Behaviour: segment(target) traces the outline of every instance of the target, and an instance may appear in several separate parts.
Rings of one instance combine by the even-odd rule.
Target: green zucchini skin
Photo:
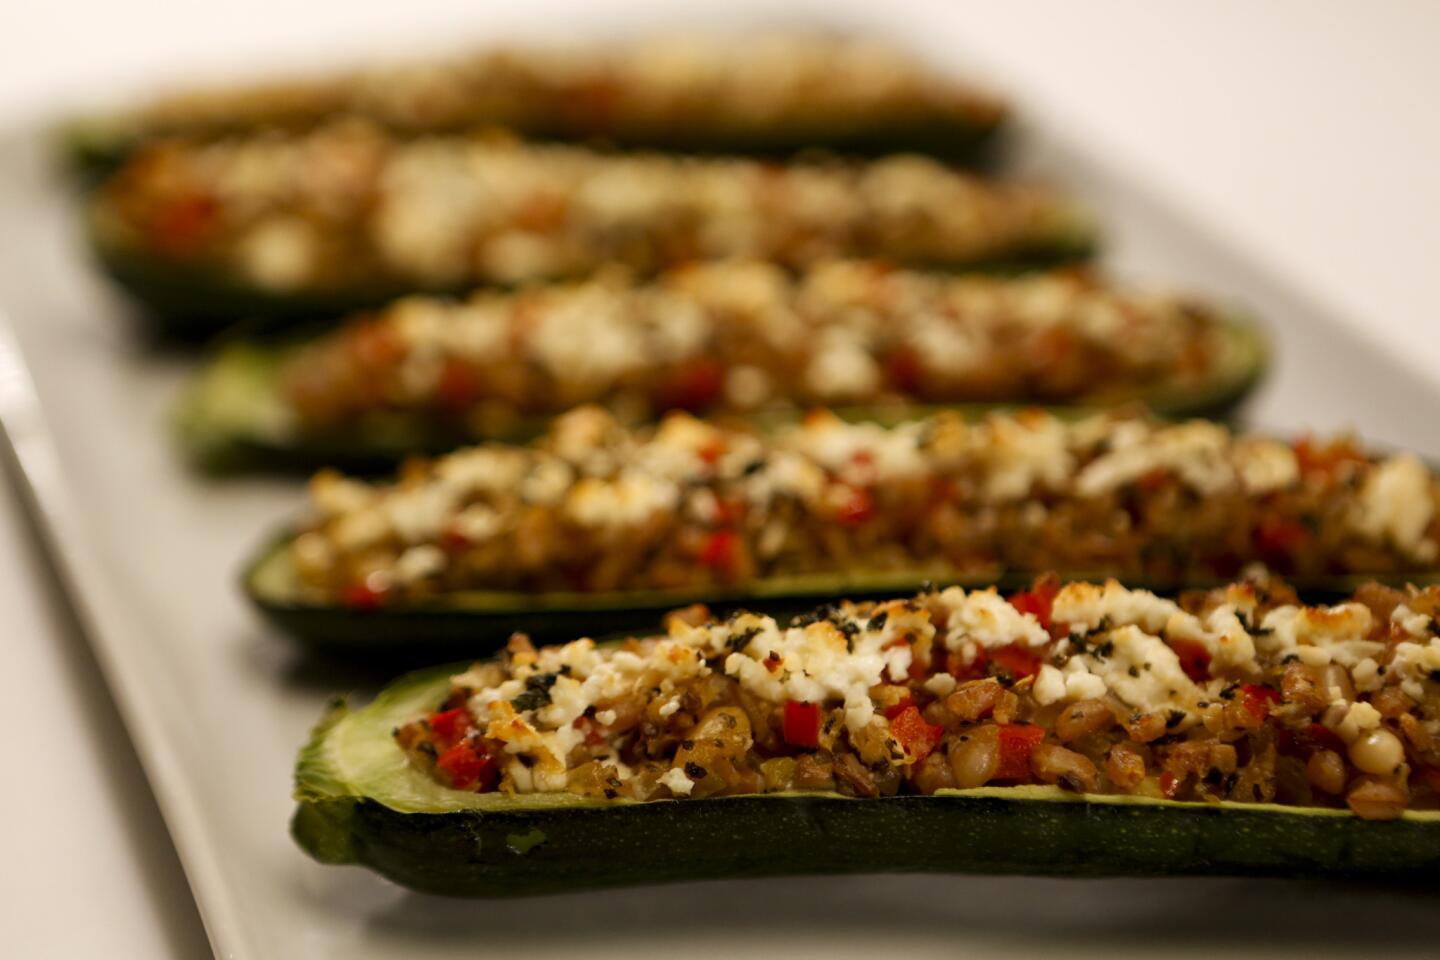
[[[410,454],[436,455],[476,442],[478,438],[414,416],[377,417],[343,430],[304,433],[292,423],[280,393],[279,370],[292,345],[236,340],[220,351],[191,384],[175,413],[181,446],[192,463],[206,472],[309,471],[328,465],[356,473],[378,473],[390,468]],[[1262,381],[1268,368],[1269,348],[1257,322],[1233,314],[1226,319],[1228,360],[1209,383],[1182,389],[1159,387],[1122,400],[1139,401],[1161,417],[1227,419]],[[964,404],[950,406],[856,407],[836,411],[851,420],[893,420],[949,408],[976,415],[1008,405]],[[520,442],[544,431],[545,419],[518,422],[514,431],[489,439]],[[1088,407],[1051,407],[1056,412],[1084,412]]]
[[[109,241],[92,224],[88,240],[93,260],[131,301],[156,337],[180,343],[202,343],[244,321],[248,330],[273,334],[320,321],[333,322],[350,313],[381,306],[399,297],[412,294],[453,295],[464,291],[449,289],[375,286],[371,288],[285,294],[272,292],[242,282],[215,270],[171,264]],[[1021,273],[1090,260],[1098,248],[1098,237],[1087,229],[1064,232],[1012,255],[959,264],[932,265],[941,272]],[[911,264],[922,269],[927,264]]]
[[[446,790],[409,767],[389,731],[443,700],[451,667],[404,677],[358,713],[336,703],[316,728],[297,761],[292,837],[309,855],[323,863],[363,865],[404,886],[431,894],[491,898],[703,879],[847,873],[986,873],[1084,877],[1185,875],[1318,876],[1395,880],[1427,878],[1440,866],[1440,811],[1412,811],[1393,822],[1363,821],[1347,811],[1229,803],[1209,804],[1124,796],[1082,796],[1038,786],[998,787],[924,795],[859,800],[834,794],[779,794],[639,803],[554,795],[469,794]]]

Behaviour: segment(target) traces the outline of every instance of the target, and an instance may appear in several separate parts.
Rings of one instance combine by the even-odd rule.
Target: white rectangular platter
[[[70,199],[38,135],[16,134],[0,147],[0,310],[9,329],[0,340],[0,411],[18,471],[164,812],[218,955],[242,958],[439,958],[483,955],[627,957],[782,956],[787,958],[969,955],[1021,957],[1062,950],[1071,958],[1178,957],[1261,950],[1272,956],[1374,955],[1378,943],[1433,950],[1440,916],[1412,894],[1256,880],[1068,881],[1025,878],[878,876],[705,883],[503,902],[461,902],[410,894],[355,868],[322,868],[308,861],[287,838],[292,757],[328,697],[339,690],[365,694],[384,678],[341,663],[307,660],[249,615],[235,584],[245,552],[300,505],[300,485],[280,480],[201,481],[184,470],[165,423],[190,361],[185,355],[147,347],[87,262]],[[1371,439],[1440,457],[1440,437],[1424,416],[1440,394],[1369,350],[1316,305],[1274,283],[1128,183],[1124,174],[1045,134],[1028,131],[1019,151],[1022,164],[1068,183],[1102,212],[1110,234],[1107,262],[1120,275],[1176,283],[1243,304],[1268,321],[1278,348],[1271,378],[1248,412],[1254,423],[1282,430],[1357,428]],[[934,55],[953,47],[954,26],[908,15],[904,3],[883,18],[893,34]],[[521,16],[526,31],[545,25],[556,3]],[[624,23],[571,5],[565,16],[600,20],[607,29]],[[656,837],[656,856],[683,856]]]

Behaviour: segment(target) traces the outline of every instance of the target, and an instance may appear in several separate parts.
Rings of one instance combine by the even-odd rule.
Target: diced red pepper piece
[[[1049,630],[1052,624],[1053,603],[1059,591],[1059,581],[1052,577],[1046,577],[1036,581],[1031,590],[1018,593],[1010,597],[1009,601],[1019,612],[1034,615],[1041,626]]]
[[[370,368],[386,368],[396,363],[408,352],[405,343],[389,325],[381,322],[372,322],[363,325],[355,330],[350,340],[350,349],[363,366]]]
[[[861,487],[850,487],[834,513],[837,523],[848,526],[857,526],[874,516],[875,508],[874,499],[869,490]]]
[[[1173,474],[1169,468],[1159,467],[1148,471],[1140,476],[1136,482],[1137,487],[1143,492],[1152,493],[1164,487],[1169,481]]]
[[[462,740],[441,753],[436,762],[436,768],[450,787],[459,790],[476,790],[483,792],[493,788],[498,772],[496,761],[483,747],[470,740]]]
[[[907,709],[914,706],[914,699],[907,694],[895,704],[884,711],[884,715],[887,720],[893,720]]]
[[[1160,775],[1158,783],[1161,794],[1167,799],[1174,799],[1179,791],[1180,781],[1173,773],[1166,771]]]
[[[1311,539],[1311,532],[1303,523],[1289,518],[1273,516],[1265,516],[1260,521],[1255,533],[1256,546],[1262,555],[1268,558],[1279,557],[1291,557],[1302,551]]]
[[[473,721],[468,711],[464,707],[442,711],[432,714],[427,721],[437,744],[442,749],[448,749],[473,729]]]
[[[440,547],[448,553],[456,553],[466,550],[471,544],[470,539],[455,526],[453,522],[442,528],[439,540]]]
[[[960,681],[982,679],[988,676],[988,659],[985,648],[977,646],[974,659],[969,663],[964,663],[959,652],[949,652],[946,656],[946,671]]]
[[[726,371],[718,361],[708,358],[698,358],[678,368],[669,375],[659,389],[659,401],[664,408],[699,411],[713,406],[722,395]]]
[[[344,606],[352,610],[366,612],[375,610],[382,606],[387,590],[382,587],[375,586],[370,580],[359,580],[348,585],[341,591],[341,601]]]
[[[589,716],[580,716],[572,723],[575,728],[582,731],[586,745],[594,746],[604,742],[604,733],[599,723]]]
[[[1177,655],[1181,669],[1189,679],[1196,683],[1206,682],[1210,678],[1209,669],[1213,657],[1204,644],[1198,641],[1179,638],[1167,638],[1166,643]]]
[[[999,755],[994,780],[1013,781],[1027,780],[1031,778],[1030,762],[1031,754],[1044,739],[1045,733],[1041,726],[1030,724],[998,724],[998,749]]]
[[[1258,721],[1262,721],[1268,716],[1270,709],[1281,701],[1281,694],[1275,689],[1257,684],[1245,684],[1240,687],[1241,701],[1246,710]]]
[[[701,563],[722,573],[731,573],[738,563],[739,537],[733,530],[721,529],[710,533],[701,548],[699,558]]]
[[[453,413],[463,412],[474,406],[481,393],[481,382],[475,370],[469,365],[455,358],[448,358],[443,366],[436,388],[436,401],[441,409]]]
[[[723,438],[718,437],[705,443],[697,449],[696,454],[701,461],[712,466],[718,462],[725,452],[726,447]]]
[[[183,256],[194,253],[210,234],[218,219],[219,207],[214,197],[204,192],[193,192],[179,196],[156,211],[152,220],[150,238],[155,248],[171,256]]]
[[[920,762],[931,753],[941,740],[944,731],[942,726],[931,724],[924,720],[918,708],[912,702],[890,720],[890,730],[909,756]]]
[[[790,745],[805,748],[818,748],[821,717],[821,705],[792,700],[787,700],[783,709],[783,738]]]
[[[739,524],[744,518],[746,510],[745,504],[742,500],[734,498],[717,498],[716,507],[716,523],[725,526],[733,526]]]
[[[1017,680],[1037,675],[1042,663],[1042,656],[1039,650],[1018,645],[1011,645],[992,649],[987,652],[987,657],[990,664]]]
[[[913,394],[917,391],[921,383],[922,365],[919,353],[914,348],[902,346],[891,352],[885,361],[886,377],[889,383],[896,389],[904,393]]]

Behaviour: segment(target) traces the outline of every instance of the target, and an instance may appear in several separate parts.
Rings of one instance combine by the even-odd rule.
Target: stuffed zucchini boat
[[[91,175],[110,171],[142,144],[164,136],[216,137],[273,130],[301,132],[342,117],[366,119],[402,137],[504,126],[530,138],[601,141],[621,146],[704,152],[783,154],[814,148],[863,153],[914,151],[958,159],[978,159],[1005,119],[1008,108],[991,92],[932,70],[895,48],[861,38],[803,32],[738,38],[659,36],[622,44],[561,49],[492,49],[254,86],[181,92],[134,110],[79,121],[65,131],[63,145],[73,166]]]
[[[896,601],[831,604],[787,625],[751,612],[716,620],[695,609],[670,617],[665,634],[600,646],[586,639],[538,650],[523,634],[512,637],[502,659],[407,676],[356,713],[337,703],[317,726],[297,765],[293,836],[318,861],[362,864],[414,889],[450,895],[506,896],[675,880],[804,873],[914,871],[1082,875],[1151,874],[1342,875],[1391,879],[1430,876],[1440,864],[1440,588],[1399,591],[1370,584],[1336,607],[1304,607],[1283,583],[1240,582],[1173,601],[1111,581],[1101,585],[1044,579],[1008,600],[994,590],[950,588]]]
[[[862,415],[940,405],[1045,403],[1097,407],[1140,401],[1164,416],[1224,415],[1259,380],[1266,354],[1256,326],[1180,297],[1115,289],[1082,272],[1054,272],[1007,278],[922,274],[871,261],[827,261],[794,278],[774,265],[759,262],[699,264],[673,270],[647,284],[623,274],[509,294],[480,293],[463,302],[411,297],[316,337],[276,347],[236,341],[201,373],[182,403],[179,419],[186,448],[201,466],[328,465],[361,469],[415,453],[438,453],[476,440],[532,437],[548,420],[579,403],[600,403],[628,422],[647,422],[674,408],[706,415],[764,417],[824,405]]]
[[[700,158],[521,143],[498,134],[397,140],[365,124],[342,122],[301,135],[266,135],[212,142],[161,140],[138,152],[98,189],[90,205],[92,240],[101,262],[127,290],[159,317],[194,326],[251,316],[285,319],[379,303],[399,295],[584,277],[611,263],[645,274],[700,259],[753,258],[797,269],[838,256],[877,257],[901,264],[956,269],[1053,263],[1087,256],[1095,234],[1088,214],[1073,201],[1043,184],[980,179],[917,155],[892,155],[862,163],[813,157],[779,165],[731,157]]]
[[[406,465],[395,482],[367,483],[324,470],[311,481],[311,512],[294,532],[266,545],[245,576],[248,595],[279,626],[311,643],[404,649],[471,637],[484,626],[495,643],[512,629],[541,634],[637,629],[658,611],[692,599],[771,605],[797,598],[911,590],[927,579],[946,582],[1056,569],[1072,574],[1113,573],[1159,588],[1222,581],[1255,562],[1285,573],[1310,590],[1344,575],[1426,578],[1437,569],[1440,487],[1431,471],[1413,455],[1369,456],[1348,439],[1287,441],[1240,435],[1209,421],[1165,423],[1113,412],[1072,421],[1036,410],[969,420],[952,412],[886,427],[817,413],[789,428],[757,433],[673,413],[652,429],[628,430],[602,409],[586,406],[556,420],[548,433],[528,446],[489,444]]]

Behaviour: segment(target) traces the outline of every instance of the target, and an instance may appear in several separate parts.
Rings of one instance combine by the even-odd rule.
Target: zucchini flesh
[[[685,880],[812,874],[904,872],[1025,874],[1071,876],[1211,875],[1340,876],[1393,880],[1428,878],[1440,864],[1440,811],[1408,811],[1396,822],[1365,821],[1344,810],[1260,804],[1181,802],[1126,795],[1078,795],[1042,786],[993,787],[877,799],[854,799],[831,793],[766,794],[698,800],[608,801],[565,794],[482,794],[449,790],[410,766],[392,736],[393,728],[433,709],[448,694],[452,666],[403,677],[356,713],[336,702],[317,726],[297,760],[292,835],[303,850],[322,863],[364,865],[413,890],[453,896],[501,897]]]
[[[527,419],[505,436],[480,438],[413,414],[372,415],[343,430],[307,431],[300,427],[281,396],[280,369],[294,346],[271,346],[241,340],[226,346],[193,382],[176,413],[182,447],[195,465],[215,471],[254,469],[316,469],[327,465],[360,473],[383,470],[411,454],[439,454],[482,439],[521,441],[544,431],[545,418]],[[1224,321],[1225,344],[1216,374],[1206,383],[1182,387],[1162,384],[1130,393],[1115,393],[1114,402],[1139,402],[1164,418],[1208,417],[1222,419],[1229,415],[1263,379],[1268,361],[1264,336],[1256,322],[1231,314]],[[850,420],[886,420],[923,416],[945,408],[940,404],[840,408],[836,412]],[[966,403],[948,408],[979,412],[1004,406]],[[1058,406],[1055,411],[1094,409],[1081,406]]]

